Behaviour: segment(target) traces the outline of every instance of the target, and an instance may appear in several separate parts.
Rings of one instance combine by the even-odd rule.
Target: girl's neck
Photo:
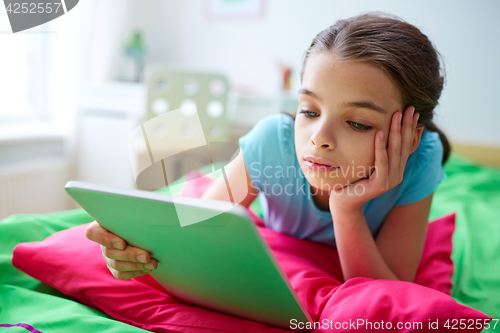
[[[316,206],[319,209],[323,211],[329,211],[329,198],[330,196],[328,191],[323,191],[317,190],[310,186],[311,188],[311,195]]]

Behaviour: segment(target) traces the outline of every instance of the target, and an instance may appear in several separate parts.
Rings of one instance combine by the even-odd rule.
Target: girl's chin
[[[311,179],[307,178],[308,181],[314,189],[321,191],[325,191],[329,192],[335,189],[340,189],[344,187],[347,182],[346,180],[334,179],[321,179],[315,178]]]

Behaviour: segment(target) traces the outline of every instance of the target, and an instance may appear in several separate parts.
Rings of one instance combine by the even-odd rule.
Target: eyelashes
[[[356,131],[361,132],[365,132],[370,130],[374,127],[365,125],[355,122],[351,121],[347,121],[347,123],[349,123],[351,128]],[[306,110],[302,110],[298,113],[305,114],[303,115],[307,118],[315,118],[318,116],[311,116],[311,114],[316,114],[318,113]]]
[[[358,123],[350,121],[347,122],[350,123],[352,128],[358,131],[364,132],[369,130],[373,128],[370,126],[365,125]]]
[[[312,113],[313,114],[318,114],[315,112],[305,110],[301,110],[300,112],[301,114],[305,114],[306,118],[314,118],[308,114],[310,114]]]

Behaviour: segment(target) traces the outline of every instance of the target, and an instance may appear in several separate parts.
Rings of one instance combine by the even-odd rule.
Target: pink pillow
[[[450,296],[453,263],[450,258],[452,233],[454,228],[455,214],[451,214],[435,221],[430,224],[422,258],[415,283],[364,278],[354,278],[343,283],[337,251],[325,245],[299,239],[275,232],[262,226],[262,220],[249,211],[257,224],[257,228],[269,245],[295,290],[314,320],[320,324],[316,332],[327,331],[340,324],[344,331],[360,332],[370,330],[369,321],[374,329],[383,321],[386,329],[389,321],[395,328],[398,322],[407,323],[422,322],[422,328],[397,330],[401,332],[418,331],[429,331],[429,323],[437,322],[441,330],[448,319],[466,320],[489,319],[492,318],[472,308],[459,304]],[[85,237],[86,224],[59,232],[41,242],[23,243],[16,246],[12,261],[14,266],[90,307],[101,310],[117,320],[154,332],[190,332],[194,330],[206,332],[286,332],[284,330],[182,303],[169,296],[161,286],[149,275],[124,281],[115,279],[108,270],[99,246]],[[202,192],[193,191],[197,179],[186,187],[182,194],[188,193],[192,196],[200,196]],[[198,179],[208,184],[207,179]]]

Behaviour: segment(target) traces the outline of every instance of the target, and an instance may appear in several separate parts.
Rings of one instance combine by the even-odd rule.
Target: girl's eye
[[[361,132],[363,132],[368,131],[372,129],[372,126],[369,126],[361,124],[356,122],[350,121],[348,121],[348,122],[354,130]],[[302,110],[298,113],[304,114],[306,118],[314,118],[318,116],[318,113],[306,110]]]
[[[304,110],[302,110],[298,113],[305,114],[306,119],[307,118],[312,118],[316,116],[311,116],[311,114],[318,114],[315,112]]]
[[[357,131],[364,132],[369,130],[373,128],[372,127],[357,123],[352,121],[348,121],[353,129]]]

